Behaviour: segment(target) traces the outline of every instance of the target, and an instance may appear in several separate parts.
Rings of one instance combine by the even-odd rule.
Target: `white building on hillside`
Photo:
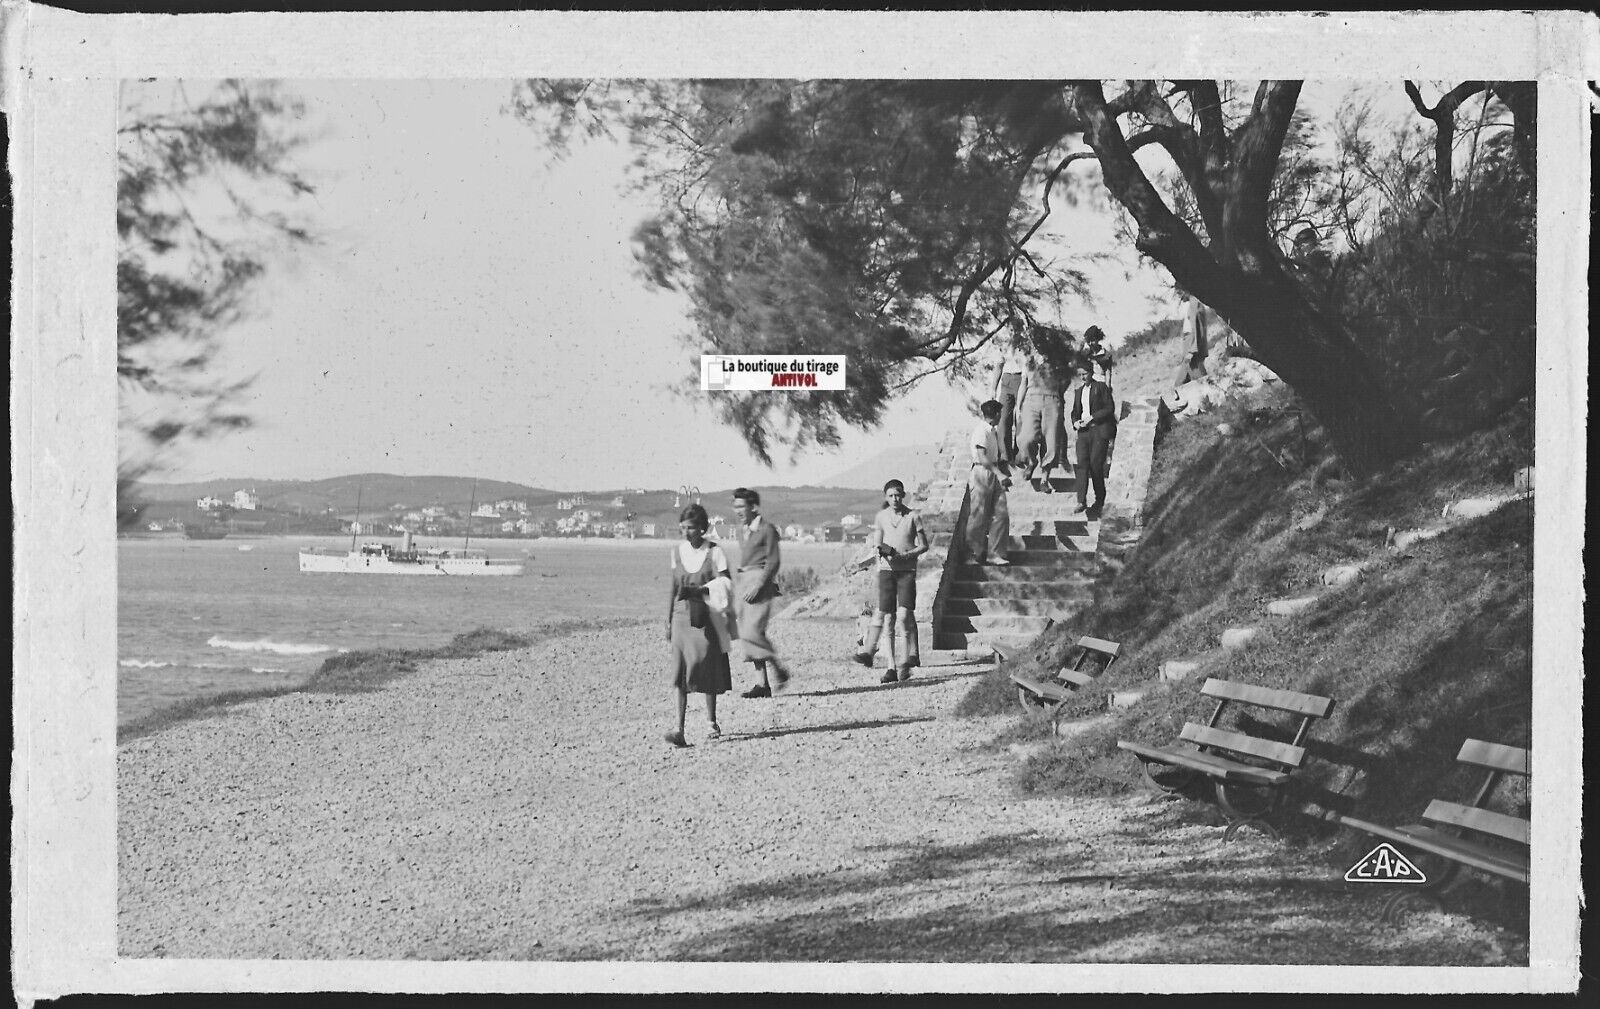
[[[209,495],[196,500],[196,507],[201,510],[210,510],[222,507],[225,502],[220,498]]]
[[[255,493],[241,489],[234,492],[232,504],[235,509],[252,511],[259,509],[259,498]]]

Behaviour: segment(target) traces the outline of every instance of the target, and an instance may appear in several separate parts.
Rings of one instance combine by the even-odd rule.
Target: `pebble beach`
[[[743,700],[751,667],[735,667],[735,693],[721,697],[722,740],[708,741],[701,698],[691,694],[685,750],[662,741],[672,715],[663,628],[653,623],[551,638],[527,649],[425,663],[417,672],[367,694],[294,694],[247,701],[124,743],[118,749],[119,857],[118,951],[124,957],[420,960],[1525,964],[1525,941],[1459,915],[1420,912],[1403,931],[1375,922],[1375,898],[1348,885],[1318,853],[1247,833],[1231,845],[1189,805],[1137,793],[1101,798],[1020,795],[1009,782],[1015,754],[991,743],[1010,717],[958,718],[951,713],[983,664],[930,666],[895,686],[845,660],[856,642],[854,621],[779,618],[773,636],[798,673],[792,690],[772,700]]]

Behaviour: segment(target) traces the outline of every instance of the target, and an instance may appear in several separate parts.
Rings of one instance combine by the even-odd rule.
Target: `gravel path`
[[[1010,754],[984,747],[1008,719],[959,719],[948,715],[981,667],[930,668],[896,687],[840,660],[854,644],[854,622],[778,620],[773,634],[800,670],[796,689],[775,700],[722,699],[723,740],[706,743],[703,709],[692,695],[686,751],[661,741],[671,713],[661,630],[653,625],[575,634],[521,651],[427,664],[420,672],[373,693],[335,697],[303,694],[253,701],[119,747],[119,949],[122,956],[202,958],[865,961],[1079,961],[1321,963],[1520,963],[1527,952],[1514,938],[1460,916],[1419,914],[1404,931],[1376,925],[1373,894],[1352,891],[1324,861],[1251,835],[1228,845],[1189,808],[1137,796],[1112,799],[1021,798],[1009,788]],[[747,666],[736,672],[736,691],[750,684]]]

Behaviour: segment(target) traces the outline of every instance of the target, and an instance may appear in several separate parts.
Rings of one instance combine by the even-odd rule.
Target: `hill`
[[[826,487],[857,488],[879,491],[888,479],[901,479],[910,489],[930,477],[939,451],[937,441],[924,444],[906,445],[886,449],[864,462],[835,474],[823,482]]]
[[[188,502],[210,495],[227,500],[239,489],[252,490],[259,496],[262,507],[275,510],[317,512],[330,508],[339,512],[354,512],[359,494],[362,510],[382,511],[401,506],[412,508],[435,506],[464,510],[475,498],[480,503],[506,499],[526,500],[529,504],[554,502],[562,493],[509,482],[450,476],[404,476],[371,472],[311,481],[285,480],[223,479],[189,483],[136,483],[134,493],[141,500],[152,503]]]
[[[1109,558],[1094,605],[1039,637],[1027,654],[1004,664],[968,693],[961,710],[970,714],[1016,710],[1008,673],[1052,677],[1079,634],[1093,634],[1123,642],[1118,664],[1073,699],[1065,717],[1087,717],[1080,732],[1026,760],[1018,772],[1024,790],[1083,794],[1128,787],[1138,779],[1137,765],[1114,745],[1119,738],[1167,744],[1183,721],[1204,717],[1195,689],[1202,677],[1213,676],[1333,697],[1336,710],[1314,737],[1304,796],[1310,811],[1332,808],[1380,823],[1408,823],[1431,797],[1460,791],[1453,758],[1465,737],[1528,747],[1532,700],[1533,500],[1524,498],[1401,549],[1388,546],[1394,532],[1439,524],[1441,506],[1469,497],[1510,495],[1515,473],[1532,463],[1532,411],[1524,401],[1496,427],[1441,445],[1362,481],[1344,475],[1323,434],[1281,388],[1200,419],[1178,420],[1157,451],[1142,538],[1121,563]],[[1484,913],[1525,922],[1526,896],[1486,883]],[[1308,818],[1296,826],[1331,847],[1330,859],[1354,859],[1364,838],[1335,837]],[[1302,617],[1266,616],[1267,600],[1321,594]],[[1206,664],[1186,681],[1166,683],[1157,676],[1162,662],[1195,657]],[[1320,576],[1333,565],[1362,565],[1356,583],[1324,590]],[[1227,651],[1217,647],[1222,630],[1255,626],[1249,646]],[[1134,706],[1106,716],[1108,693],[1145,690]],[[1015,724],[1010,739],[1047,738],[1048,727],[1031,719]],[[1219,420],[1233,426],[1231,437],[1217,430]]]

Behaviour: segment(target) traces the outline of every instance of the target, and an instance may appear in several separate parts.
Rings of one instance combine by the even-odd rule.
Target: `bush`
[[[793,600],[808,594],[818,587],[822,577],[811,567],[796,568],[785,567],[780,569],[776,581],[782,595]]]

